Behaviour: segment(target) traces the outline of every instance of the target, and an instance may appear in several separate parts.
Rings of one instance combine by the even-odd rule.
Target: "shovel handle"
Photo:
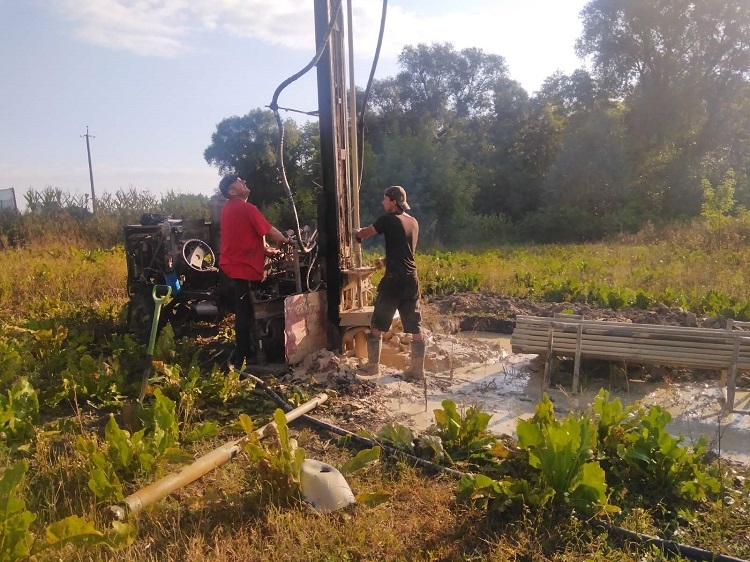
[[[167,285],[155,285],[152,290],[152,295],[155,305],[153,314],[151,332],[147,352],[147,364],[144,371],[138,401],[142,403],[144,397],[146,392],[151,371],[151,365],[158,327],[162,305],[171,296],[171,287]]]
[[[158,327],[162,305],[168,299],[171,294],[171,287],[167,285],[155,285],[152,291],[152,295],[155,305],[152,321],[152,326],[148,349],[149,358],[153,353]],[[162,296],[159,296],[160,291],[164,293]]]
[[[172,288],[168,285],[158,285],[158,284],[153,287],[152,291],[152,295],[153,299],[156,304],[162,304],[171,296],[171,292]],[[161,297],[159,293],[163,293]]]

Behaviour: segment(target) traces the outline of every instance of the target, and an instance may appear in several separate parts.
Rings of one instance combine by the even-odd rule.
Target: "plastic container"
[[[315,510],[322,513],[329,513],[345,507],[356,502],[352,491],[344,477],[335,467],[321,461],[306,459],[301,466],[300,475],[300,481],[303,499],[312,505]]]
[[[179,279],[174,271],[169,272],[164,273],[165,280],[165,284],[171,287],[172,291],[172,294],[178,293],[181,289],[181,285]]]

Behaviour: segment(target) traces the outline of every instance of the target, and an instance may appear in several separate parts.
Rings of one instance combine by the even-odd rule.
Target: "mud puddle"
[[[469,332],[456,336],[433,334],[429,339],[426,384],[405,382],[397,376],[406,363],[408,346],[403,339],[395,338],[386,343],[381,361],[384,365],[379,376],[363,378],[356,374],[358,358],[324,355],[296,372],[296,377],[303,378],[311,373],[322,384],[331,387],[336,380],[362,381],[371,386],[370,393],[350,399],[350,407],[360,414],[352,419],[380,426],[390,421],[397,421],[420,433],[434,423],[433,410],[440,408],[443,400],[452,399],[460,410],[475,406],[492,415],[489,428],[493,433],[513,435],[519,419],[531,417],[544,392],[551,398],[558,416],[585,409],[592,401],[602,387],[610,391],[610,399],[619,398],[624,406],[639,401],[645,406],[657,404],[671,412],[672,420],[667,428],[673,436],[682,436],[688,445],[703,437],[708,440],[710,448],[724,457],[750,464],[750,416],[739,414],[721,415],[722,393],[718,380],[674,384],[659,382],[628,381],[626,389],[596,384],[601,381],[593,381],[577,396],[562,388],[542,388],[542,375],[533,368],[535,355],[511,354],[509,336],[488,332]],[[735,408],[750,411],[750,392],[738,389]]]

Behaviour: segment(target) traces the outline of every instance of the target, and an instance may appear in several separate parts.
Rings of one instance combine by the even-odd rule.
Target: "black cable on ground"
[[[462,472],[439,465],[368,438],[363,437],[347,430],[308,415],[304,415],[299,418],[313,425],[332,433],[346,437],[360,446],[369,447],[379,446],[387,454],[410,462],[421,468],[435,472],[441,472],[458,479],[465,475]],[[266,385],[262,379],[243,371],[242,375],[247,380],[251,380],[285,411],[291,410],[294,406]]]
[[[609,532],[640,543],[657,546],[667,552],[680,555],[690,559],[695,560],[714,562],[748,562],[747,560],[716,553],[695,547],[678,543],[657,537],[641,533],[634,532],[598,519],[593,519],[590,524],[606,529]]]
[[[603,528],[613,534],[644,544],[657,546],[666,552],[677,554],[693,560],[715,562],[749,562],[748,560],[717,553],[653,536],[628,530],[598,519],[594,519],[590,521],[593,526]],[[348,437],[355,443],[367,447],[380,446],[385,453],[409,461],[422,468],[435,472],[441,472],[458,479],[466,474],[459,471],[442,466],[348,431],[308,415],[299,417],[311,424],[336,434]],[[243,378],[251,380],[285,411],[291,410],[294,406],[273,390],[261,379],[247,372],[242,372]]]

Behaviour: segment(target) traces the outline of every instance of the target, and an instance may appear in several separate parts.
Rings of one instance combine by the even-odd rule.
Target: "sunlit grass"
[[[183,561],[284,560],[305,561],[429,561],[589,560],[614,562],[668,560],[660,551],[614,538],[571,514],[543,510],[497,517],[456,500],[456,481],[443,476],[437,477],[400,462],[382,461],[367,471],[347,479],[355,493],[386,489],[393,495],[390,501],[372,509],[360,505],[330,516],[315,515],[302,506],[281,509],[270,504],[258,485],[257,468],[241,456],[145,511],[135,520],[140,534],[132,546],[119,552],[68,547],[55,560]],[[744,300],[749,292],[743,269],[750,255],[742,239],[709,249],[699,225],[654,237],[648,235],[607,243],[561,246],[510,247],[478,252],[419,252],[418,264],[424,284],[444,290],[482,290],[540,299],[524,280],[546,283],[569,280],[639,289],[658,295],[666,290],[703,293],[713,290]],[[0,251],[0,320],[44,318],[65,322],[74,311],[116,309],[125,303],[125,254],[120,246],[102,249],[63,236],[41,239],[20,248]],[[100,509],[87,486],[88,466],[73,444],[78,433],[98,433],[109,411],[82,403],[59,434],[40,435],[31,450],[21,454],[30,461],[31,471],[24,492],[28,506],[46,523],[74,513],[103,523]],[[706,502],[691,522],[680,521],[679,542],[740,556],[750,556],[748,486],[740,478],[726,484],[728,504]],[[292,432],[311,457],[341,466],[352,454],[338,446],[335,440],[295,425]],[[657,518],[651,512],[633,510],[620,521],[630,529],[653,534],[665,533],[678,522]],[[225,427],[221,437],[184,447],[196,457],[231,438]],[[126,495],[164,475],[160,473],[141,476],[127,484]],[[20,360],[33,372],[42,354],[25,350]],[[0,444],[0,466],[7,466],[19,457]],[[39,377],[57,377],[65,365],[35,374]],[[202,405],[209,397],[195,394]],[[224,376],[202,372],[203,378]]]
[[[25,247],[0,251],[0,317],[21,316],[65,305],[72,307],[122,306],[126,300],[126,265],[124,252],[120,246],[104,250],[84,250],[68,245],[63,240],[53,243],[38,244]]]

